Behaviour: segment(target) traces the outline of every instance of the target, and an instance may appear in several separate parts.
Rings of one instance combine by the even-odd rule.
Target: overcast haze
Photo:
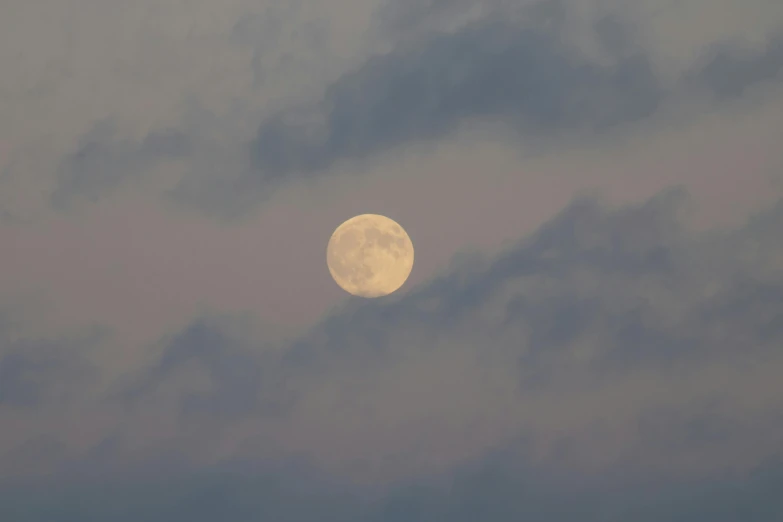
[[[783,123],[783,4],[778,0],[330,0],[136,0],[7,0],[0,8],[0,520],[4,522],[265,520],[374,522],[451,521],[775,522],[783,519]],[[333,228],[361,212],[387,215],[405,227],[417,251],[413,273],[399,292],[377,299],[351,298],[331,280],[324,257]]]

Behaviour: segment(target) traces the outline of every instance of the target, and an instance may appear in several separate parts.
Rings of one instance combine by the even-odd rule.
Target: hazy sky
[[[188,0],[8,0],[0,6],[0,521],[323,521],[772,522],[783,519],[783,239],[783,5],[779,0]],[[386,214],[406,228],[417,250],[413,274],[399,292],[377,300],[351,298],[330,279],[324,253],[332,229],[354,214]]]

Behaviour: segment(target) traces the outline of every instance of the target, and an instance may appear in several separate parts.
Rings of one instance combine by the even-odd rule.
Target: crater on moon
[[[354,295],[365,297],[377,297],[390,294],[402,286],[407,279],[412,269],[414,257],[413,245],[408,235],[400,225],[390,218],[374,214],[363,214],[352,218],[341,224],[333,233],[327,247],[327,265],[334,280],[341,288]]]

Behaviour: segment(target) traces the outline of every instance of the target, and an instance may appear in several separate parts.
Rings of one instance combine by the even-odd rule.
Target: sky
[[[150,521],[537,522],[771,522],[783,519],[783,151],[783,4],[778,0],[244,0],[7,0],[0,8],[0,520],[16,522]],[[401,290],[376,300],[351,297],[335,284],[326,268],[325,247],[335,227],[361,213],[385,214],[405,227],[417,251],[413,272]]]

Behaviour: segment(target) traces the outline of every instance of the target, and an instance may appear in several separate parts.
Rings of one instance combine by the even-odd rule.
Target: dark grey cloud
[[[145,476],[109,482],[95,480],[65,484],[48,481],[40,485],[0,488],[0,498],[3,502],[4,513],[13,515],[16,522],[34,522],[45,519],[57,522],[111,519],[119,522],[143,520],[169,520],[173,521],[186,520],[210,522],[223,519],[246,520],[273,518],[281,520],[321,520],[325,521],[354,520],[357,509],[345,500],[346,494],[293,461],[283,461],[279,463],[264,463],[264,472],[249,472],[240,464],[210,473],[188,475],[163,471],[153,476]]]
[[[356,70],[346,74],[328,88],[321,106],[316,109],[323,117],[322,128],[312,132],[286,120],[287,114],[280,115],[262,124],[253,146],[257,175],[269,182],[291,174],[302,175],[326,168],[341,159],[358,158],[406,143],[443,137],[470,118],[488,118],[500,120],[527,134],[549,134],[582,128],[602,129],[637,120],[651,114],[664,96],[647,57],[640,53],[620,58],[612,66],[603,66],[564,47],[557,30],[531,22],[520,25],[494,17],[469,24],[457,32],[434,34],[383,55],[373,57]]]
[[[762,51],[753,51],[726,44],[717,45],[703,60],[703,64],[697,66],[692,79],[696,85],[707,89],[717,97],[724,99],[736,98],[742,95],[746,89],[765,82],[779,81],[783,76],[783,32],[770,39]]]
[[[471,118],[488,118],[501,121],[527,136],[550,136],[579,129],[604,130],[650,116],[665,98],[674,94],[664,89],[655,74],[649,58],[642,50],[635,49],[619,21],[605,17],[596,26],[596,32],[609,50],[618,55],[615,63],[603,66],[563,45],[558,25],[541,28],[535,23],[520,25],[492,18],[474,22],[456,32],[436,34],[383,55],[373,57],[359,68],[345,75],[329,87],[318,111],[324,120],[310,127],[286,121],[286,113],[263,122],[253,146],[257,176],[267,183],[289,175],[307,175],[332,166],[336,161],[362,157],[406,143],[441,138]],[[731,46],[711,54],[707,63],[694,72],[696,85],[724,96],[740,94],[745,87],[776,79],[783,62],[782,39],[774,39],[765,51],[740,57]]]
[[[89,362],[86,351],[93,347],[105,336],[105,332],[96,331],[86,336],[60,339],[38,339],[14,335],[11,324],[0,321],[0,409],[4,406],[14,409],[34,409],[42,405],[54,402],[64,404],[75,398],[74,394],[84,391],[97,377],[95,369]]]
[[[278,384],[275,374],[267,371],[260,353],[247,339],[242,339],[227,332],[219,320],[200,319],[165,342],[160,359],[155,365],[133,378],[133,382],[124,385],[118,396],[125,402],[132,405],[151,396],[183,367],[192,362],[208,375],[211,385],[209,391],[193,391],[182,394],[179,398],[180,411],[186,416],[232,417],[263,413],[275,414],[284,410],[286,406],[281,395],[268,395],[267,389]]]
[[[305,339],[300,339],[286,355],[301,362],[342,356],[376,358],[397,348],[393,340],[396,332],[425,331],[431,336],[446,333],[467,320],[487,350],[518,350],[520,366],[539,377],[560,360],[554,354],[567,354],[573,342],[588,334],[599,335],[601,349],[583,370],[591,373],[667,364],[673,361],[694,363],[737,350],[772,350],[783,341],[783,279],[772,261],[783,249],[783,241],[774,230],[783,225],[783,203],[754,218],[744,229],[730,233],[699,236],[688,233],[679,218],[688,196],[681,189],[663,192],[643,205],[609,211],[593,199],[577,200],[528,239],[491,262],[468,263],[410,292],[403,298],[351,305],[342,313],[328,319]],[[516,331],[524,324],[525,338],[511,336],[514,345],[508,345],[506,333]],[[484,310],[494,310],[493,319],[477,323],[474,318]],[[715,335],[720,327],[732,335]],[[752,263],[744,259],[754,251]],[[509,291],[516,284],[521,290]]]
[[[265,411],[259,404],[284,415],[325,382],[335,382],[358,371],[372,381],[413,353],[430,353],[448,366],[451,346],[468,346],[480,361],[514,361],[518,388],[522,394],[547,394],[574,380],[595,387],[618,383],[642,372],[656,372],[664,383],[669,375],[693,374],[695,380],[703,369],[743,357],[750,361],[775,361],[783,341],[783,281],[778,260],[783,253],[783,202],[757,215],[742,228],[730,232],[692,233],[681,222],[688,195],[680,189],[664,192],[641,205],[610,209],[590,198],[577,200],[527,239],[492,260],[477,258],[457,262],[449,271],[403,296],[349,303],[283,349],[270,351],[248,339],[239,341],[226,336],[218,326],[199,320],[168,342],[160,361],[137,382],[137,394],[151,393],[187,362],[196,360],[207,369],[214,385],[212,394],[189,398],[180,404],[185,412],[196,408],[218,417],[230,411],[244,415]],[[685,426],[690,415],[707,430],[731,424],[738,411],[726,411],[720,397],[718,404],[703,403],[675,416]],[[725,434],[736,444],[754,422],[775,423],[774,419],[748,416]],[[783,391],[770,389],[765,400],[771,401]],[[689,428],[681,427],[675,440],[689,436]]]
[[[368,302],[352,302],[280,352],[282,357],[269,357],[260,346],[227,337],[217,325],[199,320],[169,341],[159,362],[136,385],[140,391],[153,389],[188,361],[196,360],[206,368],[215,386],[213,395],[188,398],[188,407],[215,407],[215,411],[252,410],[262,387],[277,401],[286,393],[280,383],[297,374],[326,375],[342,361],[351,361],[367,372],[382,371],[386,362],[400,356],[400,350],[427,349],[426,345],[407,346],[400,340],[415,331],[420,340],[449,336],[460,325],[469,324],[484,352],[514,353],[518,359],[522,388],[546,386],[580,340],[589,335],[597,349],[590,360],[582,362],[581,372],[597,379],[620,375],[641,368],[667,369],[672,365],[694,366],[740,351],[758,356],[773,354],[783,341],[783,279],[774,261],[783,250],[783,241],[777,231],[783,226],[783,202],[753,218],[741,231],[696,235],[685,230],[680,218],[688,195],[679,189],[664,192],[642,205],[610,210],[591,198],[577,200],[528,239],[491,261],[481,260],[455,264],[453,269],[400,298],[391,297]]]
[[[395,43],[443,31],[450,32],[457,30],[466,23],[486,18],[490,16],[510,19],[522,17],[529,22],[540,27],[558,25],[562,25],[570,11],[567,0],[524,0],[520,2],[508,2],[504,0],[486,0],[478,4],[469,0],[402,0],[395,2],[384,2],[380,5],[376,15],[376,31]]]
[[[531,144],[550,145],[561,138],[583,131],[580,136],[607,132],[620,126],[638,123],[653,114],[666,101],[700,96],[705,90],[727,100],[741,95],[747,87],[778,79],[783,55],[780,36],[771,39],[766,49],[740,53],[735,45],[721,43],[671,86],[657,76],[650,54],[633,39],[634,30],[609,13],[593,23],[593,33],[607,60],[601,63],[567,42],[569,5],[555,0],[545,0],[508,13],[503,9],[489,9],[489,13],[454,30],[417,30],[400,38],[391,53],[372,56],[328,86],[322,99],[313,105],[292,107],[272,115],[260,124],[256,138],[249,144],[250,167],[235,175],[218,174],[215,182],[185,180],[178,200],[221,215],[250,208],[270,195],[281,182],[317,176],[342,161],[362,159],[409,144],[431,142],[448,136],[464,124],[478,120],[504,124]],[[404,13],[421,21],[464,9],[459,2],[430,2],[432,11],[422,18],[412,6],[401,6],[389,23],[406,25]],[[229,197],[216,185],[233,187],[236,197]]]
[[[605,522],[670,520],[674,522],[776,520],[783,516],[783,502],[777,493],[783,485],[783,464],[774,460],[742,476],[661,483],[634,483],[609,486],[580,483],[580,478],[563,479],[565,484],[533,467],[510,464],[500,453],[431,480],[402,483],[379,495],[357,488],[337,487],[320,477],[292,467],[268,466],[265,471],[249,473],[230,469],[186,476],[166,474],[142,479],[35,486],[6,486],[0,490],[4,512],[18,522],[112,520],[119,522],[135,520],[156,520],[206,522],[228,519],[236,520],[271,519],[283,521],[409,522],[444,520],[457,522],[481,520],[496,522],[524,520],[545,522],[600,521]]]
[[[511,9],[503,2],[489,2],[481,14],[447,30],[434,23],[440,19],[458,19],[468,6],[465,2],[436,0],[421,4],[403,3],[385,6],[381,11],[379,28],[389,29],[394,49],[385,54],[373,55],[326,86],[320,99],[299,103],[266,116],[251,142],[232,146],[219,145],[204,128],[209,127],[217,134],[226,134],[214,118],[204,115],[183,130],[152,131],[144,140],[115,139],[111,124],[101,123],[81,140],[77,150],[63,161],[57,174],[57,185],[51,199],[54,206],[63,210],[77,200],[93,201],[129,179],[168,159],[187,158],[189,171],[168,196],[174,201],[217,216],[234,217],[248,212],[288,181],[316,177],[343,161],[363,159],[410,144],[434,142],[449,136],[463,125],[480,120],[499,123],[525,138],[527,145],[548,146],[578,132],[581,139],[645,120],[669,100],[701,96],[706,90],[722,101],[739,97],[748,87],[778,80],[783,58],[783,36],[772,37],[765,49],[742,51],[736,43],[719,42],[673,85],[658,78],[651,53],[634,39],[635,29],[610,12],[581,24],[592,27],[592,34],[606,57],[600,62],[568,41],[569,20],[574,13],[567,1],[543,0]],[[240,23],[235,37],[248,39],[248,29]]]
[[[95,125],[93,129],[81,139],[76,151],[70,154],[61,164],[57,173],[55,189],[51,196],[52,205],[59,210],[66,210],[76,201],[84,200],[94,202],[102,196],[118,187],[129,179],[141,175],[162,161],[183,157],[193,150],[191,139],[185,134],[176,130],[152,131],[141,141],[116,138],[116,130],[111,123],[105,121]]]
[[[583,390],[610,387],[634,412],[620,419],[635,436],[631,453],[600,472],[570,469],[570,454],[598,451],[588,433],[607,421],[597,412],[593,426],[555,435],[557,451],[545,459],[531,459],[527,450],[536,426],[536,413],[528,418],[518,441],[494,449],[478,461],[457,466],[437,477],[407,478],[383,495],[359,489],[335,489],[329,478],[286,464],[266,474],[266,465],[241,452],[211,473],[183,466],[189,457],[163,448],[154,460],[170,463],[165,488],[153,479],[111,478],[79,487],[47,490],[0,488],[0,505],[10,506],[17,520],[68,519],[157,519],[165,512],[167,520],[270,517],[279,520],[538,520],[555,521],[586,520],[774,520],[783,510],[777,491],[783,483],[780,464],[763,460],[783,452],[779,444],[748,460],[760,467],[750,475],[723,476],[722,458],[747,452],[759,434],[783,441],[783,418],[779,415],[781,390],[771,385],[749,399],[742,394],[756,385],[753,376],[704,397],[683,391],[675,403],[650,401],[627,390],[637,374],[653,371],[660,386],[668,386],[671,375],[687,375],[694,387],[716,365],[738,361],[745,365],[780,365],[779,349],[783,342],[783,282],[779,261],[783,252],[783,202],[761,212],[739,229],[695,234],[682,224],[687,194],[675,189],[638,205],[610,209],[594,199],[579,199],[529,237],[493,259],[465,256],[440,276],[405,295],[350,303],[289,345],[273,349],[217,319],[200,319],[162,343],[160,359],[135,378],[125,399],[141,409],[162,390],[173,391],[178,398],[173,415],[198,416],[204,434],[189,432],[187,438],[210,437],[211,425],[229,428],[236,419],[262,418],[271,411],[282,424],[310,394],[320,394],[327,386],[338,398],[329,413],[356,407],[351,398],[359,394],[372,405],[373,389],[349,385],[344,394],[333,390],[360,373],[367,384],[402,364],[411,353],[426,354],[446,367],[457,349],[473,350],[476,368],[514,363],[520,399],[573,394],[572,383],[589,383]],[[65,472],[106,469],[104,462],[123,462],[123,440],[108,438],[84,458],[66,460]],[[715,470],[698,478],[674,478],[649,466],[707,452]],[[193,363],[210,378],[210,389],[193,393],[175,378]],[[43,438],[15,458],[18,467],[29,453],[65,460],[63,448]],[[547,415],[577,415],[552,403]],[[372,424],[372,409],[361,417]],[[427,376],[437,387],[438,375]],[[589,357],[578,350],[590,346]]]
[[[498,521],[520,520],[566,522],[571,521],[607,521],[638,520],[643,522],[662,519],[688,522],[706,519],[731,522],[768,516],[773,518],[783,512],[783,504],[769,492],[783,480],[779,463],[764,467],[747,479],[711,480],[689,483],[684,481],[666,484],[616,486],[609,488],[579,484],[581,477],[567,485],[555,483],[559,480],[539,471],[533,466],[527,469],[503,461],[501,454],[457,474],[448,482],[448,487],[412,486],[394,492],[368,520],[383,522],[410,520],[442,520],[465,521],[480,519]]]
[[[420,1],[408,0],[402,0],[397,2],[386,2],[381,4],[378,17],[382,22],[379,30],[388,32],[392,35],[397,36],[415,31],[426,30],[429,25],[436,24],[439,20],[452,18],[465,11],[470,4],[468,0],[424,0]]]

